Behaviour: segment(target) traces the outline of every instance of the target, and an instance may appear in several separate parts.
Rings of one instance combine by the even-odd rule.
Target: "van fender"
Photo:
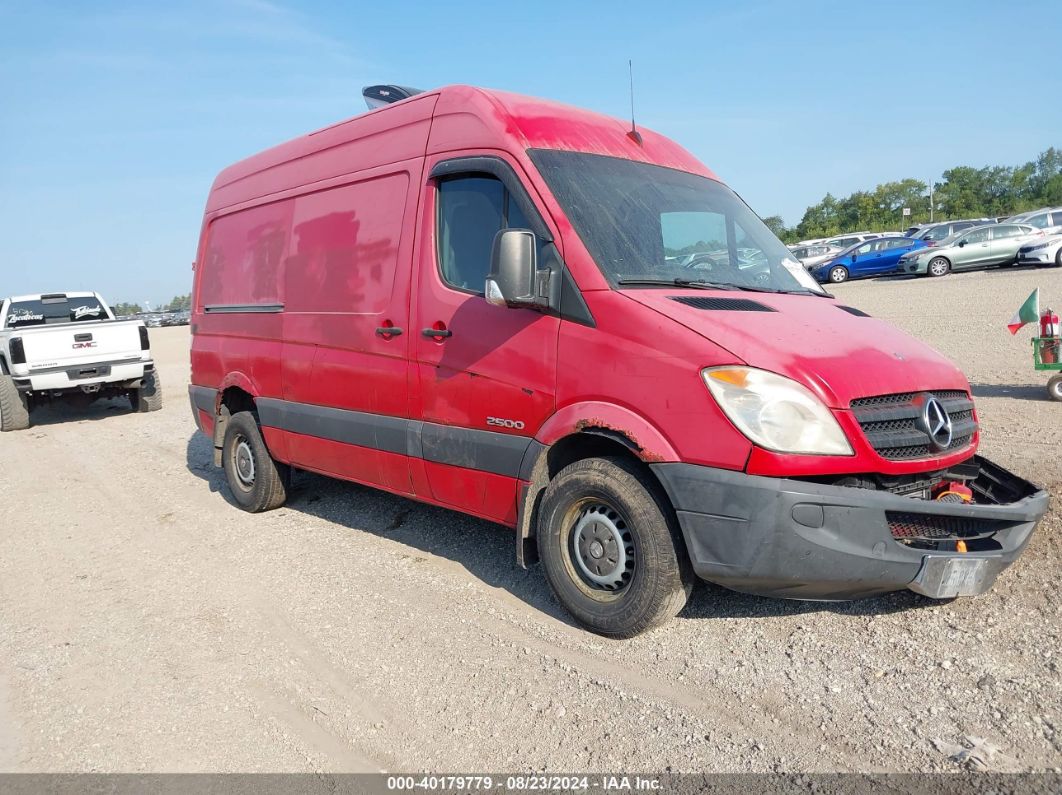
[[[250,395],[254,400],[261,394],[253,381],[245,373],[238,371],[234,371],[227,374],[220,383],[216,398],[213,441],[214,451],[214,466],[222,467],[222,453],[224,438],[231,412],[222,402],[224,391],[231,387],[236,387]]]
[[[641,460],[647,463],[679,460],[678,454],[664,435],[644,417],[625,407],[600,401],[592,401],[568,405],[556,412],[541,426],[525,454],[521,468],[517,499],[516,554],[518,565],[524,568],[537,561],[537,548],[534,538],[538,507],[541,496],[549,481],[546,453],[552,445],[563,439],[576,434],[598,434],[620,442]]]
[[[231,387],[238,387],[249,394],[256,399],[261,393],[251,378],[241,371],[232,371],[223,378],[218,388],[219,396],[227,389]]]
[[[634,454],[646,463],[653,463],[679,460],[679,456],[670,442],[652,423],[631,409],[612,403],[593,401],[567,405],[555,413],[539,428],[534,440],[543,446],[548,447],[565,437],[578,433],[597,433],[614,438],[629,447]]]

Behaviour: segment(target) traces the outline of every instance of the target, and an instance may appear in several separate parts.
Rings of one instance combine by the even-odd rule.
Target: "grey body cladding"
[[[423,459],[427,461],[482,471],[514,478],[519,477],[525,453],[532,442],[531,438],[368,413],[299,403],[271,398],[258,398],[256,405],[260,421],[265,426],[314,437]],[[193,406],[209,413],[214,413],[216,390],[193,385],[189,390]]]
[[[193,385],[189,387],[190,398],[193,406],[212,415],[215,411],[217,391],[210,388]]]

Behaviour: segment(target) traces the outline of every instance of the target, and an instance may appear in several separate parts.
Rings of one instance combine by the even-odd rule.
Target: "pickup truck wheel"
[[[687,601],[695,580],[665,499],[656,484],[625,459],[612,457],[580,460],[566,467],[547,485],[543,498],[537,535],[540,558],[548,581],[556,597],[580,624],[603,635],[620,638],[631,637],[660,624],[678,613]]]
[[[286,486],[288,474],[287,466],[273,460],[266,446],[254,415],[250,412],[244,411],[233,415],[227,423],[223,442],[222,459],[227,481],[234,498],[241,508],[252,513],[275,509],[284,504],[287,494]]]
[[[156,370],[152,370],[142,378],[140,388],[131,392],[130,399],[134,408],[139,412],[151,412],[160,410],[162,406],[162,390],[160,376]]]
[[[29,407],[26,395],[17,389],[11,376],[0,372],[0,431],[6,432],[28,429],[30,425]]]

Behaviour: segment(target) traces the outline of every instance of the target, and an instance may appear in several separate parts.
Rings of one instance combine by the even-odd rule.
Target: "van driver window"
[[[461,290],[482,293],[490,264],[491,250],[496,233],[504,226],[506,192],[501,182],[485,175],[442,180],[438,187],[438,256],[441,275],[447,284]]]

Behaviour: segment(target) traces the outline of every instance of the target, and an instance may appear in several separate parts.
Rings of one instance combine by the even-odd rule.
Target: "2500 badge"
[[[487,416],[487,426],[502,427],[507,429],[520,430],[525,428],[525,423],[523,421]]]

